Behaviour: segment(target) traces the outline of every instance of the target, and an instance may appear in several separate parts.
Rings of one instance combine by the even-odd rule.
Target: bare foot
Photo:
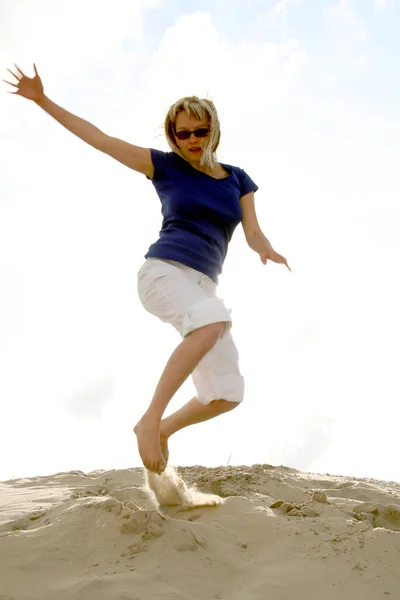
[[[137,437],[138,447],[140,456],[145,467],[149,470],[158,473],[162,473],[165,469],[166,463],[161,452],[160,443],[160,427],[159,422],[150,420],[143,417],[134,428],[134,431]]]
[[[161,431],[160,434],[160,444],[161,452],[164,458],[166,464],[168,464],[169,457],[168,438],[169,437],[165,436]]]

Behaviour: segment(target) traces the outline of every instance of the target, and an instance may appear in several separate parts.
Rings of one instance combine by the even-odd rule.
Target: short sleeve
[[[257,185],[243,169],[236,169],[236,174],[238,178],[240,186],[240,195],[241,197],[253,191],[254,192],[259,189]]]
[[[154,173],[153,180],[157,180],[161,178],[172,164],[174,160],[174,153],[170,152],[165,152],[154,148],[150,148],[152,162],[154,167]]]

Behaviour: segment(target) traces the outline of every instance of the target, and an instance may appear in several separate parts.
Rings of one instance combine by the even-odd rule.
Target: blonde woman
[[[148,409],[134,428],[142,461],[146,468],[160,474],[168,463],[168,438],[180,429],[215,417],[233,409],[243,401],[244,383],[238,364],[238,354],[230,331],[232,323],[230,312],[216,295],[217,285],[233,232],[238,224],[242,224],[249,247],[257,253],[265,265],[268,259],[288,266],[286,259],[275,251],[261,229],[256,216],[254,197],[257,186],[243,169],[216,161],[216,153],[220,139],[220,126],[215,106],[210,100],[193,97],[183,98],[170,107],[165,118],[165,133],[171,152],[139,147],[107,135],[88,122],[68,112],[50,100],[44,93],[42,82],[34,64],[35,77],[29,78],[16,65],[14,70],[9,70],[17,83],[7,82],[16,89],[14,93],[33,101],[68,130],[89,144],[151,180],[160,199],[163,220],[159,237],[145,255],[145,261],[138,274],[138,295],[145,309],[163,321],[172,324],[183,338],[170,357],[160,378]],[[190,374],[198,394],[177,412],[163,419],[164,413],[171,399]]]

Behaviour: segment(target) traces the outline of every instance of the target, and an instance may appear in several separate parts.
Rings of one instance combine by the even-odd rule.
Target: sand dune
[[[337,600],[400,600],[400,485],[396,483],[304,473],[289,468],[256,465],[251,467],[233,467],[210,469],[199,467],[169,469],[165,475],[147,477],[142,469],[85,473],[79,472],[59,473],[52,476],[13,480],[0,483],[0,600],[209,600]]]

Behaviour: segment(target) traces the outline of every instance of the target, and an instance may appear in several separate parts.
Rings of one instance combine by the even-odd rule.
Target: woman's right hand
[[[35,76],[32,79],[26,76],[17,65],[14,65],[15,69],[15,73],[11,69],[7,69],[12,76],[19,82],[17,84],[4,80],[2,80],[17,89],[15,92],[8,92],[19,95],[35,102],[38,102],[44,95],[43,85],[34,63]]]

